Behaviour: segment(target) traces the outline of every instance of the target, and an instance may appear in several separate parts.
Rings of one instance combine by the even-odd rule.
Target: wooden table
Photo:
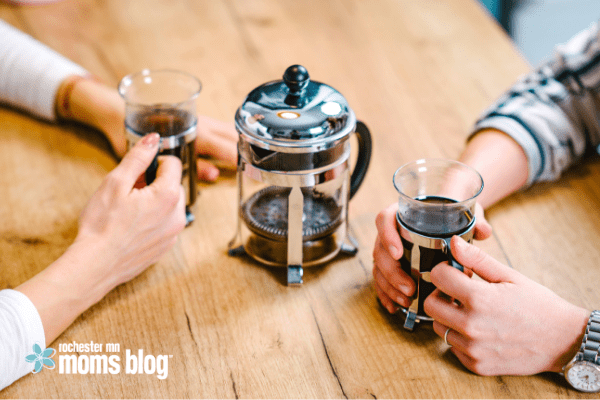
[[[302,288],[285,287],[281,273],[245,259],[228,257],[225,249],[236,228],[236,177],[229,175],[212,185],[203,185],[194,211],[198,220],[181,234],[177,245],[154,266],[128,284],[122,285],[82,316],[49,347],[72,343],[119,343],[123,370],[127,348],[134,354],[170,355],[168,377],[162,381],[153,374],[59,374],[57,370],[27,376],[0,393],[0,397],[223,398],[587,398],[569,387],[556,373],[529,377],[480,377],[466,371],[429,327],[410,333],[403,329],[400,317],[388,315],[378,304],[372,283],[372,247],[376,233],[374,219],[380,210],[397,199],[391,177],[398,165],[422,157],[458,157],[477,115],[529,67],[500,28],[476,1],[449,0],[311,0],[83,1],[67,0],[38,8],[0,5],[0,17],[64,54],[115,86],[124,75],[145,68],[177,68],[197,75],[205,85],[199,100],[200,113],[228,121],[249,91],[263,82],[280,78],[287,65],[303,63],[314,79],[328,83],[343,93],[358,116],[368,124],[374,135],[374,155],[365,183],[350,205],[350,226],[361,247],[355,258],[340,258],[321,268],[307,270]],[[105,175],[116,165],[100,135],[81,127],[50,125],[4,107],[0,112],[0,288],[14,287],[33,276],[62,254],[75,237],[78,214]],[[591,309],[600,305],[600,245],[599,161],[591,161],[554,185],[541,185],[512,197],[487,212],[496,233],[480,246],[575,304]]]

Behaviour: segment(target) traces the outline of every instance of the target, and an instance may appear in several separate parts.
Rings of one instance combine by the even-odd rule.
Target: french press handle
[[[358,141],[358,152],[356,164],[352,173],[350,183],[350,199],[356,194],[364,179],[369,166],[372,152],[372,140],[370,132],[366,125],[361,121],[357,121],[355,131]]]

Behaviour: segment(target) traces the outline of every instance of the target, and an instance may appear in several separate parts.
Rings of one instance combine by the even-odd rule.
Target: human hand
[[[107,177],[82,212],[79,222],[79,231],[74,244],[78,246],[82,243],[93,248],[101,249],[106,266],[94,278],[104,284],[108,290],[135,277],[174,245],[177,235],[185,226],[185,196],[181,181],[182,167],[179,159],[171,156],[162,156],[158,158],[159,164],[155,181],[150,185],[139,189],[134,187],[150,164],[158,149],[159,134],[148,134],[125,155],[121,162]]]
[[[209,182],[215,182],[219,176],[222,169],[235,169],[237,165],[237,148],[238,136],[233,123],[227,123],[205,116],[198,116],[197,129],[197,136],[195,140],[195,148],[196,156],[200,156],[196,159],[197,167],[197,176],[199,180]],[[104,121],[102,129],[117,154],[120,155],[121,151],[126,147],[123,131],[124,112],[120,112],[114,119],[119,120],[118,127],[109,121]]]
[[[159,138],[158,134],[150,134],[138,142],[125,156],[119,165],[111,171],[81,213],[78,234],[74,242],[60,258],[35,276],[16,288],[27,296],[35,306],[42,320],[48,345],[83,312],[101,299],[116,286],[133,278],[155,262],[175,244],[177,234],[185,227],[185,196],[181,181],[182,167],[179,159],[172,156],[160,156],[156,180],[149,186],[138,188],[139,178],[150,164],[157,152]]]
[[[430,275],[432,282],[438,288],[425,300],[424,311],[434,319],[433,329],[442,338],[450,327],[446,338],[451,350],[465,367],[479,375],[528,375],[546,371],[561,372],[563,367],[574,357],[580,345],[590,312],[572,305],[547,288],[529,279],[518,272],[499,262],[478,248],[457,237],[453,237],[451,243],[453,255],[457,261],[484,280],[473,279],[444,263],[435,266]]]
[[[117,90],[89,77],[73,75],[65,79],[57,93],[57,112],[61,118],[75,120],[96,128],[106,136],[113,150],[118,157],[123,157],[128,149],[124,133],[125,103]],[[197,126],[197,137],[195,143],[196,155],[202,157],[197,160],[197,173],[200,180],[212,182],[216,180],[220,173],[219,168],[234,169],[237,164],[237,146],[238,136],[233,124],[220,121],[204,116],[199,116]],[[213,161],[208,160],[209,156]]]
[[[197,163],[198,179],[211,182],[216,180],[220,173],[219,168],[234,169],[237,164],[237,150],[238,136],[233,123],[227,123],[204,116],[198,116],[198,130],[195,145],[196,153],[201,157],[197,159]],[[208,160],[207,157],[212,158],[218,165]]]
[[[376,219],[378,233],[373,250],[373,273],[376,291],[382,305],[391,313],[397,313],[399,306],[409,307],[411,302],[410,297],[414,294],[416,287],[414,280],[408,275],[402,271],[399,261],[403,254],[403,248],[397,227],[396,216],[398,205],[394,203],[379,213]],[[476,203],[476,223],[473,237],[478,240],[483,240],[491,236],[492,228],[486,220],[481,206]]]

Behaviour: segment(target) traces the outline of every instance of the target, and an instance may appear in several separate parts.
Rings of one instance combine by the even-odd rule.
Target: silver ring
[[[449,344],[447,340],[447,336],[448,334],[451,329],[452,328],[448,328],[445,332],[444,337],[444,341],[448,346],[452,347],[453,346]]]

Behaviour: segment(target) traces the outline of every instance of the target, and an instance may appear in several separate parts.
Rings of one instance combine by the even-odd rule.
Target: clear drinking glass
[[[125,101],[125,130],[129,148],[145,135],[156,131],[161,137],[159,149],[159,154],[177,156],[181,160],[183,168],[182,181],[186,194],[186,212],[189,225],[194,218],[190,211],[190,207],[194,204],[197,196],[197,176],[194,143],[196,136],[197,119],[196,100],[202,88],[201,83],[197,78],[184,72],[173,70],[145,70],[123,77],[118,88],[120,94]],[[146,173],[147,178],[153,174]]]
[[[409,163],[399,168],[394,175],[394,184],[399,194],[399,217],[406,226],[412,230],[425,236],[438,237],[450,237],[465,230],[474,218],[476,199],[483,189],[483,179],[475,169],[456,161],[441,159],[421,159]]]
[[[483,181],[479,173],[472,168],[456,161],[440,159],[421,159],[407,164],[399,168],[394,175],[394,185],[399,192],[397,224],[403,247],[403,255],[400,261],[401,269],[414,279],[417,287],[410,306],[402,310],[406,316],[404,327],[411,331],[417,322],[432,320],[424,311],[424,300],[436,289],[429,277],[430,272],[438,264],[445,261],[462,272],[463,268],[452,256],[450,242],[452,236],[457,235],[469,242],[472,241],[475,223],[475,211],[476,199],[483,189]]]

